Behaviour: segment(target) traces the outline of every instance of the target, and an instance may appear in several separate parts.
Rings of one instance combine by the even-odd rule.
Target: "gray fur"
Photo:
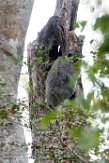
[[[69,99],[75,93],[76,89],[76,85],[77,81],[80,71],[76,71],[76,75],[75,72],[73,65],[71,61],[64,61],[59,58],[54,62],[54,63],[51,69],[48,74],[46,81],[46,101],[47,105],[51,107],[52,106],[56,106],[60,104],[64,99]],[[69,85],[70,78],[71,76],[74,77],[73,80],[72,85]]]

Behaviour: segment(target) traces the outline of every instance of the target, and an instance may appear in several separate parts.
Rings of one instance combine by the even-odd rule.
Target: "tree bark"
[[[30,89],[29,94],[30,116],[30,121],[32,130],[33,146],[32,145],[33,151],[33,156],[36,162],[40,162],[40,163],[44,162],[48,163],[54,162],[58,163],[59,162],[76,162],[81,163],[87,162],[85,157],[80,155],[82,154],[77,147],[75,142],[72,141],[69,137],[63,130],[66,125],[64,121],[66,117],[60,117],[52,124],[50,123],[49,129],[45,130],[40,128],[41,119],[45,114],[49,114],[49,109],[53,110],[55,106],[62,104],[63,100],[67,98],[71,98],[76,99],[76,97],[83,93],[82,86],[80,75],[80,68],[72,71],[72,65],[71,61],[65,61],[59,60],[59,57],[67,57],[76,53],[77,55],[81,54],[82,49],[82,45],[80,41],[72,29],[74,28],[73,25],[76,19],[76,15],[78,7],[79,1],[75,0],[58,0],[56,10],[54,16],[50,18],[46,25],[44,27],[39,34],[37,39],[33,43],[29,44],[28,49],[28,59],[29,79]],[[72,86],[70,92],[66,81],[72,73],[76,73],[76,77]],[[58,74],[55,74],[57,68],[58,70]],[[71,117],[71,123],[73,123]],[[66,137],[64,141],[64,136]],[[68,147],[71,145],[71,148]]]
[[[33,3],[34,0],[13,0],[0,0],[0,163],[26,163],[28,162],[28,158],[24,133],[23,128],[19,122],[18,119],[18,112],[16,104],[15,106],[17,99],[17,92],[19,80],[21,69],[23,53],[25,37],[32,9]],[[12,123],[11,125],[9,124]]]
[[[73,29],[74,29],[74,23],[76,19],[77,15],[77,13],[79,2],[81,0],[70,0],[72,1],[64,0],[58,0],[57,3],[55,13],[55,15],[60,17],[64,24],[66,29],[69,31]]]

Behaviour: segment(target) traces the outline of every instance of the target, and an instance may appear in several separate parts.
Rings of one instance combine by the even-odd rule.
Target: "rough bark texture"
[[[60,17],[64,24],[66,29],[69,30],[75,29],[74,28],[74,21],[76,20],[78,7],[79,1],[80,0],[68,0],[70,1],[66,0],[64,0],[60,1],[62,0],[57,0],[57,4],[55,12],[55,15]]]
[[[65,119],[70,119],[70,124],[72,127],[74,123],[78,123],[76,119],[77,115],[75,115],[73,120],[69,113],[70,110],[68,106],[67,110],[66,107],[62,106],[65,110],[64,110],[66,114],[61,117],[57,118],[55,122],[51,123],[48,130],[44,130],[40,128],[41,117],[48,113],[49,108],[51,111],[56,106],[62,104],[63,100],[69,98],[77,99],[75,98],[81,95],[82,91],[82,87],[80,75],[80,67],[75,66],[75,62],[78,63],[78,58],[77,60],[73,60],[69,57],[73,57],[76,53],[77,56],[81,56],[82,45],[80,41],[77,37],[73,30],[71,32],[72,27],[71,24],[75,21],[76,17],[77,8],[78,8],[79,1],[75,0],[58,0],[55,15],[51,17],[39,34],[37,39],[33,43],[29,44],[28,49],[28,66],[29,72],[30,90],[29,94],[30,112],[31,117],[30,118],[31,126],[32,130],[33,144],[33,156],[36,162],[43,163],[62,162],[71,163],[69,162],[80,163],[87,162],[84,157],[81,156],[81,153],[77,146],[76,142],[75,142],[69,138],[68,134],[63,130],[68,127]],[[69,79],[72,73],[74,77],[70,89],[68,85]],[[68,60],[62,60],[62,58],[67,59]],[[80,119],[81,123],[84,121]]]
[[[19,124],[18,119],[18,114],[13,114],[12,108],[13,106],[13,102],[15,102],[17,98],[17,92],[19,79],[20,75],[22,59],[24,46],[24,42],[27,29],[29,22],[29,21],[34,0],[0,0],[0,163],[26,163],[28,162],[27,153],[27,149],[25,145],[25,137],[23,131],[23,127]],[[9,124],[11,120],[14,124],[10,125]]]

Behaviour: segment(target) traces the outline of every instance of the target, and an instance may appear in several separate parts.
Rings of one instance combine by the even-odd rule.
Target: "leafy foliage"
[[[105,126],[108,122],[109,100],[108,96],[109,92],[109,87],[105,86],[105,82],[103,79],[109,78],[109,44],[108,46],[109,40],[109,15],[104,15],[99,18],[97,18],[94,26],[94,30],[99,30],[102,32],[103,36],[103,40],[101,40],[101,44],[97,52],[92,52],[93,54],[93,59],[94,63],[91,67],[86,63],[83,64],[87,70],[88,77],[89,79],[93,84],[93,90],[89,93],[85,99],[83,97],[79,97],[74,101],[66,101],[55,110],[50,112],[42,118],[41,125],[41,126],[49,128],[48,127],[49,125],[54,124],[56,130],[54,133],[54,135],[59,132],[60,134],[66,136],[67,134],[67,140],[71,140],[71,142],[73,138],[74,144],[79,141],[79,148],[84,151],[83,152],[87,153],[93,151],[93,155],[94,155],[96,156],[96,160],[98,161],[102,161],[103,160],[105,162],[109,161],[109,150],[106,148],[101,147],[105,146],[106,140],[107,142],[108,137],[105,132]],[[51,156],[55,157],[55,150],[50,151]],[[84,28],[87,22],[83,22],[79,24]],[[66,142],[60,142],[65,145],[63,151],[66,151]],[[90,42],[90,44],[93,44],[94,40],[93,38]],[[61,119],[61,123],[59,126],[59,117]],[[61,57],[62,61],[66,58]],[[78,162],[81,161],[80,156]],[[63,128],[59,129],[60,125]],[[92,155],[92,162],[94,162],[93,160],[93,156]],[[78,26],[76,23],[74,25]],[[64,122],[63,124],[63,120],[64,118]],[[69,148],[69,144],[67,147]],[[60,161],[62,161],[62,157]],[[60,140],[62,139],[61,137]],[[65,152],[64,155],[65,157]],[[71,157],[71,152],[70,155]],[[71,159],[72,161],[72,156]]]
[[[46,145],[42,152],[42,155],[46,155],[46,157],[50,158],[56,162],[76,162],[80,163],[87,162],[88,154],[94,151],[93,155],[100,158],[96,160],[107,162],[109,161],[109,151],[108,147],[104,148],[101,146],[105,146],[109,138],[108,133],[106,136],[105,126],[108,122],[109,116],[108,114],[109,110],[109,87],[105,83],[104,78],[109,78],[109,15],[104,15],[99,18],[97,18],[94,26],[94,30],[98,30],[102,32],[103,40],[101,40],[101,44],[97,52],[93,52],[93,59],[94,63],[91,67],[87,63],[83,63],[83,65],[87,70],[88,78],[92,83],[94,89],[88,94],[86,98],[80,96],[75,99],[77,100],[65,100],[61,105],[56,108],[52,108],[52,110],[48,110],[47,106],[44,104],[39,104],[36,100],[33,104],[34,111],[30,109],[30,114],[35,113],[37,108],[38,110],[41,105],[47,109],[47,112],[41,117],[35,117],[31,121],[32,125],[35,126],[35,131],[40,135],[37,143],[33,145],[33,149],[37,150],[37,154],[41,149],[40,141],[44,137],[43,141]],[[11,125],[13,122],[12,115],[18,113],[20,107],[22,103],[13,102],[11,106],[0,106],[0,117],[1,121],[0,125],[3,126]],[[40,64],[48,62],[48,57],[45,62],[44,54],[49,50],[40,46],[38,52],[38,57],[34,59],[33,63],[29,64],[28,67],[32,68],[36,65],[40,65]],[[81,26],[82,31],[86,25],[86,21],[82,21],[84,22],[74,23],[75,27]],[[0,87],[4,87],[6,84],[4,80],[0,78]],[[3,92],[0,92],[0,96],[4,98],[9,95]],[[81,57],[79,58],[75,55],[69,60],[75,60],[77,59],[81,61]],[[67,60],[68,62],[68,58],[64,57],[59,57],[62,61]],[[74,76],[72,76],[69,84],[71,85],[72,81],[74,80]],[[90,42],[90,44],[93,44],[94,40],[93,38]],[[75,67],[76,68],[81,67],[77,63]],[[20,61],[23,59],[20,57],[16,60]]]
[[[17,120],[17,122],[19,117],[19,121],[22,117],[22,112],[23,106],[25,109],[26,105],[25,106],[24,101],[20,102],[21,101],[15,101],[10,104],[12,105],[8,105],[0,106],[0,118],[1,122],[0,120],[0,126],[8,126],[14,124],[12,123],[16,121],[14,120]],[[21,108],[22,106],[22,110]],[[16,115],[18,116],[15,116]]]
[[[104,15],[99,18],[97,18],[95,23],[94,26],[94,30],[98,30],[102,33],[103,37],[103,40],[101,40],[101,44],[98,48],[98,51],[93,53],[93,60],[94,62],[92,66],[88,66],[86,63],[87,67],[87,72],[89,80],[93,83],[93,92],[88,94],[87,99],[89,101],[89,105],[87,102],[86,110],[88,108],[91,113],[92,117],[91,124],[92,122],[92,127],[87,129],[85,132],[81,133],[82,134],[79,138],[82,149],[86,150],[90,150],[93,149],[95,154],[97,158],[95,159],[100,160],[105,160],[104,162],[108,160],[109,160],[107,149],[102,147],[104,145],[105,147],[105,143],[107,139],[107,138],[105,130],[109,129],[104,126],[108,123],[107,116],[108,118],[109,106],[109,101],[108,96],[109,92],[109,88],[105,83],[109,78],[109,60],[108,56],[109,50],[109,27],[108,29],[109,23],[109,15]],[[92,44],[93,43],[93,39],[89,42]],[[101,151],[102,148],[102,153]],[[94,129],[93,127],[94,125]],[[104,151],[104,155],[103,153]]]
[[[109,40],[109,27],[108,29],[109,25],[109,15],[103,15],[102,17],[98,18],[97,19],[95,24],[94,27],[95,31],[97,29],[101,30],[101,32],[102,32],[104,37],[103,42],[99,48],[99,53],[102,54],[100,55],[105,54],[109,52],[109,48],[108,44]]]

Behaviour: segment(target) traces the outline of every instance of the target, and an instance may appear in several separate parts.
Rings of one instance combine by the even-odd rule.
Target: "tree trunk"
[[[65,99],[73,98],[71,99],[76,99],[76,97],[80,96],[82,92],[82,87],[80,75],[80,67],[76,70],[74,64],[72,66],[72,62],[69,58],[75,54],[81,57],[82,45],[81,43],[72,29],[74,28],[73,25],[76,19],[76,15],[78,7],[79,1],[75,0],[58,0],[56,9],[54,17],[51,17],[39,34],[37,39],[33,43],[29,44],[28,49],[28,60],[29,78],[30,90],[29,95],[30,115],[30,119],[32,131],[33,145],[33,156],[36,162],[40,162],[40,163],[44,162],[48,163],[54,162],[58,163],[59,162],[67,162],[65,163],[76,162],[81,163],[87,162],[85,157],[81,153],[77,146],[76,142],[72,141],[63,129],[64,129],[68,126],[65,120],[69,118],[65,115],[61,117],[58,117],[54,123],[48,122],[49,126],[48,130],[43,130],[40,126],[41,120],[44,115],[49,116],[49,113],[55,115],[54,108],[60,105],[63,109],[64,107],[62,103]],[[74,79],[73,77],[73,82],[70,89],[68,85],[69,78],[73,73]],[[66,58],[66,56],[68,60],[62,60],[62,58]],[[45,119],[45,123],[47,123],[47,116]],[[73,124],[73,119],[69,122]],[[68,113],[69,109],[64,112]],[[75,122],[76,124],[76,117]]]
[[[25,145],[25,138],[23,130],[23,128],[19,122],[18,119],[18,110],[16,110],[18,107],[16,103],[17,99],[17,92],[21,68],[23,54],[24,44],[25,37],[31,13],[33,4],[33,0],[25,0],[27,1],[21,0],[4,0],[0,0],[0,163],[28,163],[27,148]]]
[[[57,3],[56,9],[55,11],[55,15],[60,17],[64,24],[66,29],[69,31],[73,29],[74,29],[74,21],[76,20],[78,7],[79,3],[79,0],[70,0],[72,1],[64,0],[58,0]]]

